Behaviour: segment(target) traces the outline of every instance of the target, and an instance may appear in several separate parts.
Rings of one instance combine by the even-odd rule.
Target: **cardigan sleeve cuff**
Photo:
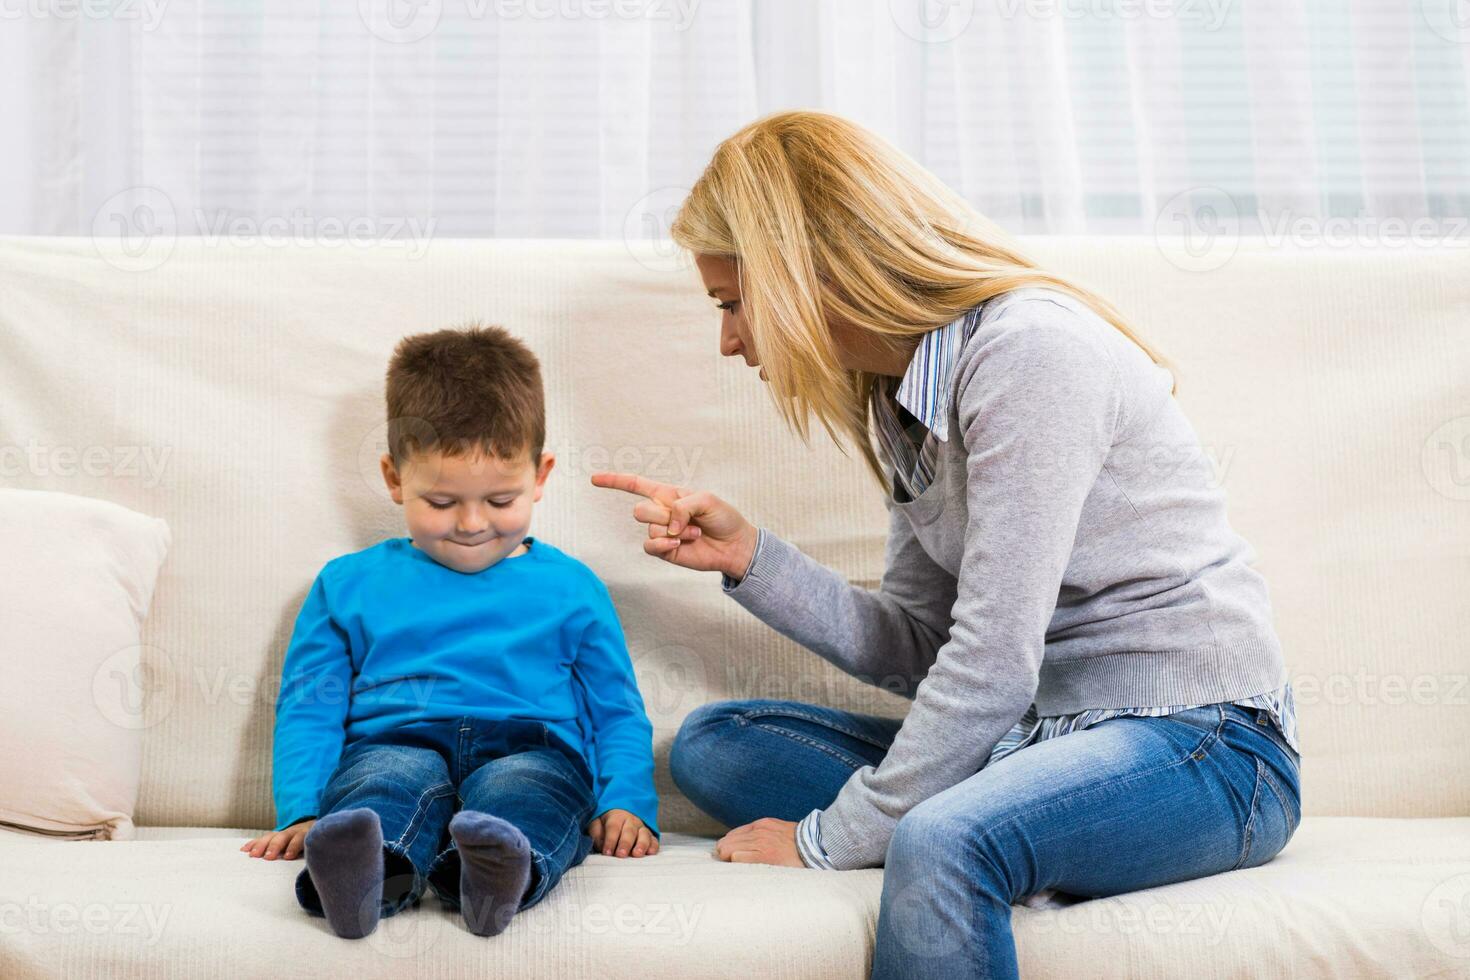
[[[801,558],[799,551],[776,535],[760,528],[752,557],[744,575],[738,581],[726,575],[722,575],[723,592],[759,617],[765,608],[779,608],[783,610],[791,603],[789,575],[793,563]]]
[[[775,553],[775,548],[767,546],[766,541],[770,536],[762,526],[756,530],[756,550],[750,552],[750,564],[745,565],[745,573],[736,580],[726,574],[720,574],[720,588],[725,589],[725,594],[740,600],[754,594],[765,595],[769,590],[782,556]]]
[[[828,859],[820,840],[820,810],[814,809],[796,825],[796,842],[799,854],[804,864],[809,868],[825,870],[837,870],[835,865]]]
[[[820,844],[826,858],[835,870],[851,870],[883,866],[888,840],[893,830],[890,824],[883,832],[854,835],[843,804],[850,808],[853,804],[840,794],[824,812],[818,835]]]

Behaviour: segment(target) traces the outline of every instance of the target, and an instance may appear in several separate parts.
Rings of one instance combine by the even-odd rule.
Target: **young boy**
[[[398,344],[387,373],[388,449],[380,465],[392,499],[402,506],[409,534],[330,561],[319,573],[298,616],[284,663],[275,728],[273,785],[278,828],[241,847],[253,857],[306,858],[295,887],[299,903],[345,938],[371,934],[380,918],[417,903],[428,884],[478,935],[498,935],[518,909],[535,904],[596,846],[604,854],[639,857],[659,851],[650,731],[616,614],[605,587],[585,565],[529,534],[531,515],[555,459],[545,448],[544,398],[538,361],[523,344],[498,327],[475,327],[409,336]]]

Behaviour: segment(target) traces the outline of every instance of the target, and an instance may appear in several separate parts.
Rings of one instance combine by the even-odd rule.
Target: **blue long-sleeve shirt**
[[[657,835],[657,801],[653,781],[652,736],[618,618],[605,586],[588,567],[541,540],[527,537],[528,552],[468,575],[439,564],[405,538],[396,538],[330,561],[317,576],[299,613],[284,663],[275,724],[273,786],[279,830],[318,813],[320,795],[349,742],[414,720],[460,718],[538,720],[581,753],[594,777],[598,815],[614,807],[631,811]]]

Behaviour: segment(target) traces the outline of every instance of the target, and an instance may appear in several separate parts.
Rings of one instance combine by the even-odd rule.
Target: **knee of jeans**
[[[982,832],[980,828],[993,822],[971,808],[955,806],[953,801],[932,797],[913,808],[900,819],[888,847],[885,866],[912,869],[931,880],[948,872],[951,880],[958,876],[982,892],[1009,890],[1008,860],[1003,852],[1012,845],[1012,822],[997,816],[993,829]]]
[[[669,763],[671,776],[676,786],[687,793],[690,787],[699,785],[701,776],[708,773],[710,767],[706,764],[722,727],[730,723],[741,712],[744,701],[721,701],[704,704],[696,708],[685,717],[671,745]]]
[[[886,863],[909,864],[920,867],[932,867],[937,863],[957,859],[968,833],[940,802],[932,797],[911,809],[900,818],[888,845]]]

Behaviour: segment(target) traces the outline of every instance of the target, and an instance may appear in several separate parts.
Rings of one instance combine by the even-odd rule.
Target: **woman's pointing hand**
[[[598,472],[591,475],[591,482],[598,487],[621,490],[643,498],[636,503],[632,512],[634,519],[647,526],[647,538],[644,542],[644,552],[676,565],[700,571],[719,571],[736,579],[743,577],[752,558],[758,530],[730,505],[707,491],[696,491],[651,480],[635,474],[615,472]]]

